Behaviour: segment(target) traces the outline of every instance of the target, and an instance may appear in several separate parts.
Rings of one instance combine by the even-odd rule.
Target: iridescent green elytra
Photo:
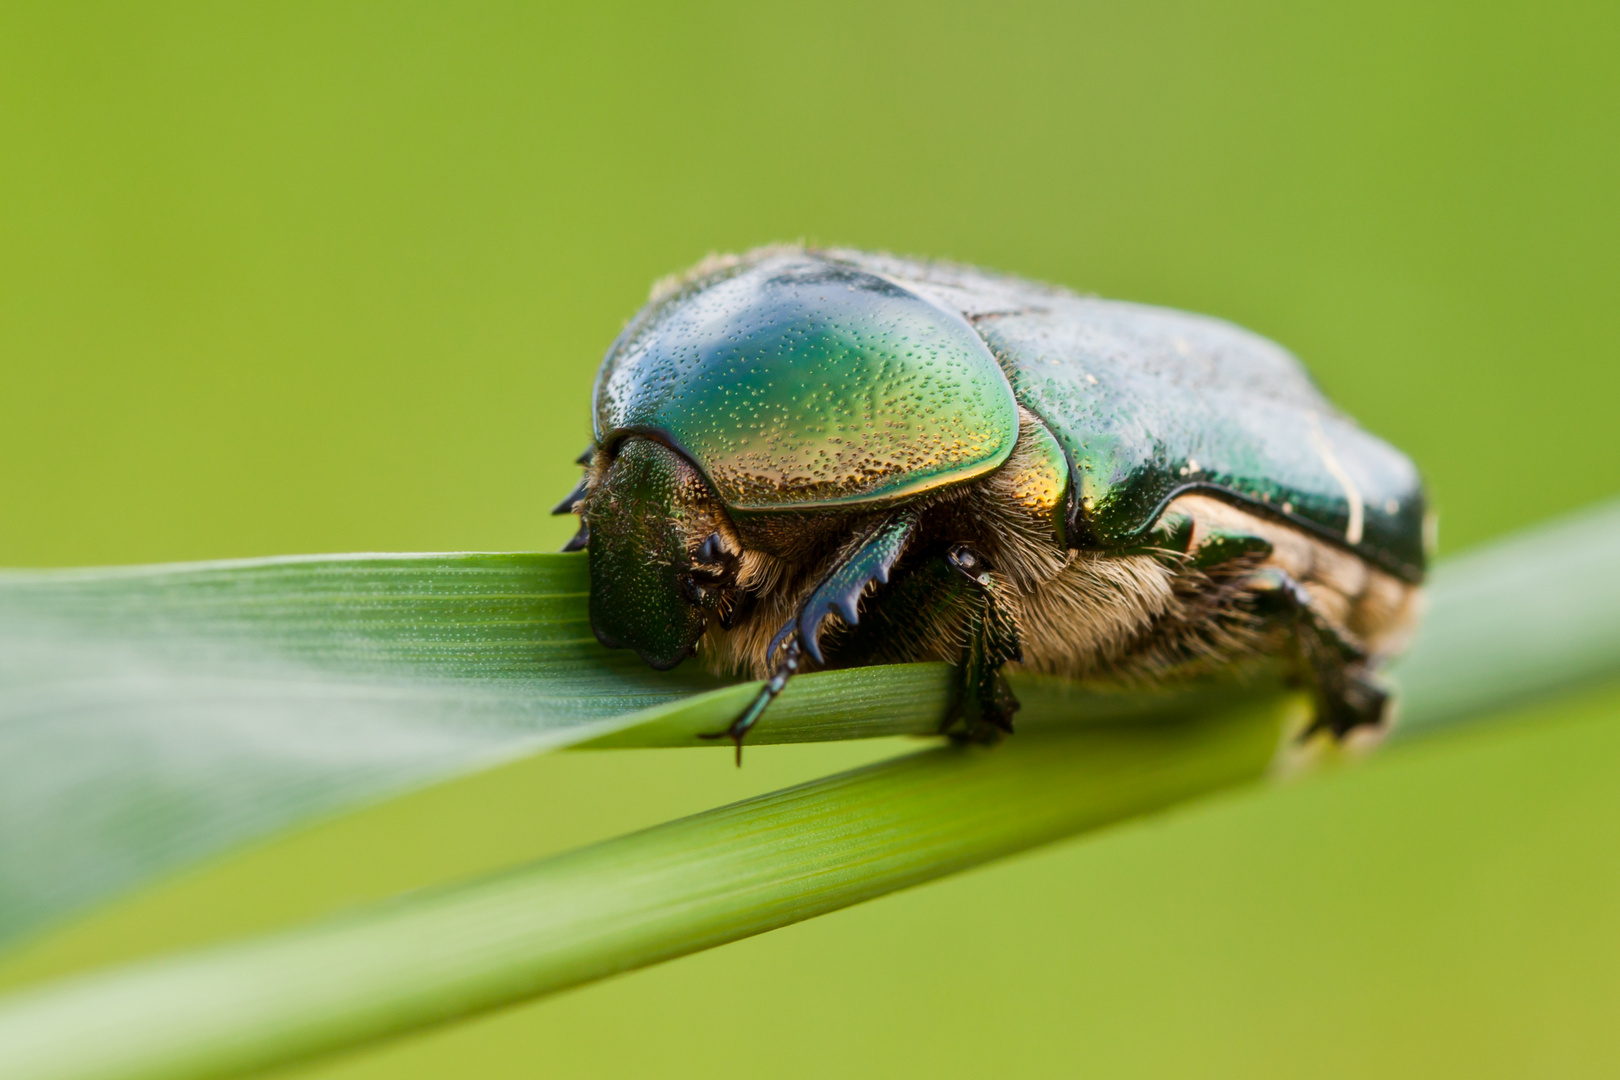
[[[632,647],[661,668],[703,651],[713,665],[768,677],[767,690],[730,733],[738,739],[795,670],[899,659],[952,658],[965,673],[958,720],[971,733],[1009,726],[1013,703],[997,677],[1004,662],[1079,675],[1181,677],[1255,652],[1291,652],[1319,689],[1321,724],[1339,731],[1381,719],[1384,705],[1368,667],[1410,620],[1423,567],[1424,492],[1412,463],[1328,404],[1291,355],[1267,340],[1216,319],[1096,298],[965,267],[860,253],[784,248],[713,262],[653,299],[607,352],[594,393],[595,442],[585,483],[559,510],[578,510],[592,568],[592,622],[605,644]]]
[[[629,432],[653,435],[693,460],[730,510],[810,509],[898,499],[985,473],[1007,460],[1018,433],[1014,394],[985,343],[965,321],[884,279],[837,264],[803,262],[729,276],[670,297],[638,318],[611,351],[598,380],[594,401],[596,442],[607,445]]]

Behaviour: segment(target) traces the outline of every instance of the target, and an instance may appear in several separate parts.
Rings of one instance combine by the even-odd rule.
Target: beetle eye
[[[723,554],[720,535],[716,533],[711,533],[697,550],[695,557],[698,563],[715,563],[721,561]]]

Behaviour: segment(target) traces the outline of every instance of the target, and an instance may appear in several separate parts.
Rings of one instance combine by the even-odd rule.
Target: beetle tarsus
[[[1340,665],[1340,684],[1324,695],[1324,706],[1310,730],[1327,730],[1340,739],[1361,728],[1378,729],[1384,725],[1388,716],[1390,695],[1381,682],[1364,664]]]
[[[730,739],[734,744],[736,752],[736,766],[741,767],[743,740],[771,703],[781,692],[800,666],[801,647],[797,636],[787,637],[782,660],[748,707],[723,732],[701,733],[699,737],[707,740]]]

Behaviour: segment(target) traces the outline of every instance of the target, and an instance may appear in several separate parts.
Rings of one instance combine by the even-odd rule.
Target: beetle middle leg
[[[1022,660],[1022,646],[1018,623],[983,557],[969,545],[957,544],[944,557],[953,571],[968,583],[965,597],[968,609],[963,656],[959,665],[959,679],[956,697],[942,730],[949,730],[961,724],[957,737],[986,742],[1013,731],[1013,715],[1021,706],[1006,681],[1003,670],[1005,663]]]
[[[1012,718],[1020,705],[1004,678],[1004,664],[1022,659],[1022,635],[1014,608],[983,556],[971,546],[959,544],[912,562],[890,588],[877,596],[860,624],[839,637],[834,658],[837,664],[902,663],[923,660],[942,660],[952,664],[955,672],[952,696],[939,730],[961,740],[992,742],[1012,729]]]

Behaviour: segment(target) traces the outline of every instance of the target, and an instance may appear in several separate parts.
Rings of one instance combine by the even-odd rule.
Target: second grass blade
[[[408,899],[345,919],[240,945],[73,981],[14,999],[0,1015],[0,1073],[13,1080],[222,1076],[369,1041],[759,933],[1257,776],[1273,758],[1281,730],[1303,717],[1303,703],[1274,695],[1188,721],[1051,731],[1012,739],[998,747],[938,748],[709,812],[547,860],[480,883]]]

